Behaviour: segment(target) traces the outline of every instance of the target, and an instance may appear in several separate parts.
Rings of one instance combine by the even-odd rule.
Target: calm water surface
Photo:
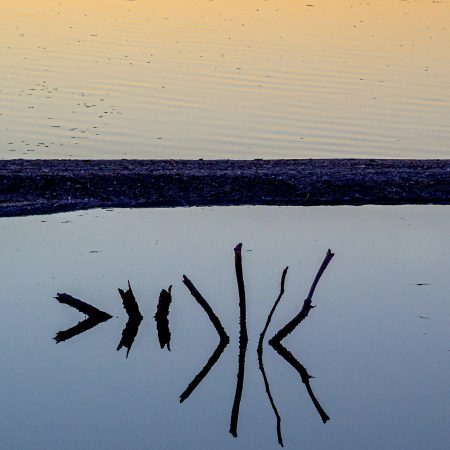
[[[284,0],[213,0],[128,1],[122,0],[2,0],[0,22],[0,158],[256,158],[361,157],[444,158],[450,157],[450,4],[449,0],[378,1],[326,0],[303,2]]]
[[[275,417],[266,394],[256,352],[258,337],[280,289],[281,270],[288,264],[285,291],[266,334],[269,339],[299,311],[328,247],[336,253],[319,282],[312,302],[317,306],[283,344],[313,377],[309,386],[330,420],[324,425],[299,375],[265,340],[263,359],[273,398],[281,417],[281,428],[286,448],[325,449],[376,449],[441,450],[448,449],[450,412],[449,374],[450,370],[449,241],[450,209],[444,206],[280,208],[272,207],[94,211],[33,217],[0,219],[0,337],[2,344],[0,448],[28,450],[78,449],[278,449]],[[247,309],[248,343],[237,439],[228,434],[238,367],[239,339],[239,306],[233,247],[241,241]],[[204,379],[181,405],[178,398],[212,355],[220,339],[209,319],[181,281],[185,273],[210,304],[231,340]],[[113,315],[111,319],[57,345],[52,337],[85,318],[81,313],[54,300],[57,293],[67,293]],[[129,280],[144,320],[135,326],[135,338],[127,359],[125,347],[116,351],[128,320],[117,289],[126,289]],[[160,350],[154,317],[160,291],[173,285],[169,319],[172,351]]]

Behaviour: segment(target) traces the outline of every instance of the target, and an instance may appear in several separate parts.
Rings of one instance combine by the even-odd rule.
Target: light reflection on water
[[[450,3],[430,0],[358,2],[351,0],[322,0],[310,4],[285,0],[247,1],[228,0],[117,1],[3,0],[0,22],[0,158],[225,158],[391,157],[410,158],[449,157],[450,77],[449,28]]]
[[[257,344],[268,315],[280,291],[280,279],[284,266],[289,266],[284,293],[269,325],[264,346],[264,365],[272,395],[281,417],[284,442],[287,448],[347,449],[378,448],[443,449],[447,447],[450,396],[448,390],[450,320],[448,270],[450,247],[448,243],[450,208],[434,206],[368,207],[253,207],[94,211],[0,220],[0,255],[2,268],[0,326],[2,345],[2,370],[0,388],[4,418],[1,425],[2,447],[23,449],[174,448],[277,448],[276,423],[258,366]],[[299,312],[328,246],[336,253],[317,286],[310,314],[282,344],[313,378],[310,388],[330,420],[324,425],[296,371],[266,342]],[[239,348],[239,300],[233,247],[243,241],[242,264],[245,284],[248,337],[243,388],[236,441],[228,432],[236,382]],[[55,346],[54,333],[74,326],[84,315],[52,298],[63,291],[112,315],[110,319]],[[170,351],[161,347],[154,318],[158,302],[166,301],[170,286]],[[121,305],[130,286],[143,318],[136,326],[128,354],[117,346],[135,313]],[[184,282],[181,275],[186,274],[220,319],[229,341],[226,345]],[[178,399],[218,347],[217,360],[181,405]]]

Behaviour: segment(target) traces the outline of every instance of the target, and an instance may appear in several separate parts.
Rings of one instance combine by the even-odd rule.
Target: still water
[[[287,0],[151,0],[20,0],[1,0],[0,22],[0,158],[291,158],[348,157],[450,158],[450,2],[430,0],[398,1],[311,0],[302,2]]]
[[[0,337],[2,344],[0,448],[34,450],[69,449],[277,449],[276,418],[268,399],[257,357],[258,339],[273,305],[279,294],[282,270],[289,265],[283,295],[269,325],[263,347],[263,366],[280,419],[285,448],[326,449],[447,449],[450,438],[450,355],[449,208],[436,206],[366,207],[246,207],[139,210],[96,210],[46,216],[0,219]],[[316,286],[310,313],[282,343],[292,356],[291,363],[267,342],[298,313],[329,247],[335,254]],[[85,331],[70,337],[60,334],[87,317],[53,297],[65,293],[111,315]],[[248,338],[244,361],[238,360],[242,350],[239,296],[234,247],[241,241]],[[163,320],[159,325],[170,329],[170,350],[160,346],[154,317],[162,290],[164,303],[170,294],[168,323]],[[191,294],[183,274],[188,277],[219,321],[230,342],[224,342],[202,305]],[[239,367],[244,373],[235,438],[229,432]],[[123,308],[121,297],[129,295],[128,280],[141,316]],[[314,377],[303,383],[298,371],[302,369]],[[197,385],[186,394],[190,382],[197,379]]]

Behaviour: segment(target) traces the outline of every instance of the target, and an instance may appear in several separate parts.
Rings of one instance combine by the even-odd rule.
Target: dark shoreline
[[[299,205],[304,206],[327,205],[358,205],[371,204],[388,205],[411,204],[450,204],[450,160],[324,159],[304,160],[6,160],[0,161],[0,217],[44,214],[93,208],[131,207],[227,206],[234,205]]]

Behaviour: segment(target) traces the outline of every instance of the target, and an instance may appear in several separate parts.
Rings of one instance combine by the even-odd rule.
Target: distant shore
[[[324,159],[304,160],[8,160],[0,161],[0,217],[44,214],[93,208],[132,207],[168,207],[254,205],[290,205],[294,206],[379,204],[384,205],[413,204],[450,204],[450,160]]]

